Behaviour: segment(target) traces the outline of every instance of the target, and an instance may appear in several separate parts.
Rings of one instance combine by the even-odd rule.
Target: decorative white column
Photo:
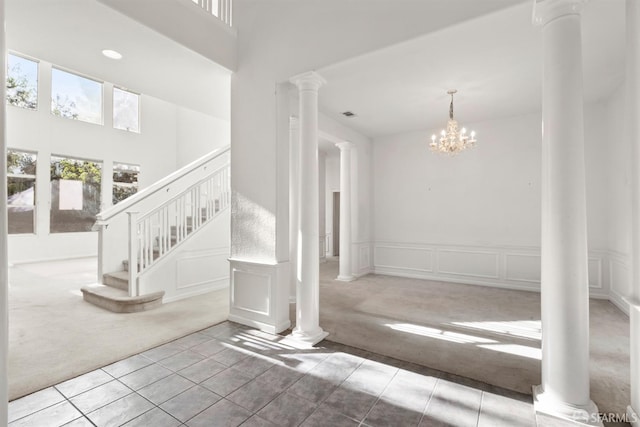
[[[589,302],[583,110],[581,35],[581,22],[580,9],[585,0],[534,0],[534,23],[542,27],[543,53],[543,89],[542,112],[543,126],[542,157],[542,238],[541,306],[542,324],[542,384],[534,388],[534,408],[538,412],[595,425],[602,425],[598,419],[596,405],[590,400],[589,367]]]
[[[336,280],[349,282],[355,280],[355,278],[352,273],[351,264],[351,248],[352,244],[351,239],[351,152],[353,145],[351,142],[345,141],[335,144],[340,150],[340,219],[339,230],[340,234],[339,239],[339,274]]]
[[[0,84],[0,145],[2,162],[0,160],[0,425],[8,425],[8,419],[8,312],[8,252],[7,241],[8,237],[7,214],[7,201],[6,150],[6,105],[5,101],[6,93],[6,85]],[[0,82],[5,82],[6,76],[5,1],[0,0],[0,78]]]
[[[640,28],[640,3],[636,0],[626,0],[626,58],[627,62],[626,77],[627,108],[626,121],[626,127],[632,146],[632,225],[632,288],[627,300],[630,312],[630,392],[631,402],[627,409],[628,419],[634,427],[640,426],[640,163]]]
[[[326,153],[319,151],[318,156],[319,180],[319,238],[318,242],[319,248],[319,259],[320,263],[324,263],[327,261],[326,256]]]
[[[326,82],[321,76],[314,72],[307,72],[289,79],[299,89],[300,153],[299,172],[300,176],[299,197],[300,208],[299,212],[298,251],[296,306],[296,326],[292,333],[292,338],[312,345],[317,343],[328,335],[319,325],[319,214],[318,151],[318,90]]]
[[[300,154],[299,147],[299,122],[298,117],[291,116],[289,120],[289,161],[290,165],[289,172],[289,195],[290,199],[289,208],[289,233],[290,253],[289,257],[290,261],[290,269],[291,281],[289,293],[290,302],[295,302],[296,298],[297,281],[298,273],[298,263],[297,259],[298,251],[299,211],[299,158]]]

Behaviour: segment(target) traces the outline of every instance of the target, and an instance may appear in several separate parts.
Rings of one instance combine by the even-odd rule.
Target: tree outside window
[[[51,111],[53,115],[65,118],[98,124],[102,124],[102,95],[103,83],[55,68],[52,68],[52,75]]]
[[[18,107],[33,110],[37,110],[38,86],[38,62],[27,59],[17,55],[8,54],[7,59],[6,94],[6,104]]]
[[[91,231],[97,215],[100,211],[101,193],[101,179],[102,165],[98,162],[86,160],[52,156],[50,167],[51,191],[50,228],[51,233]]]
[[[138,192],[138,178],[140,171],[140,167],[137,165],[131,165],[120,163],[114,163],[113,170],[113,188],[112,201],[114,205],[124,200],[134,194]]]
[[[8,210],[8,228],[9,234],[20,234],[35,233],[35,200],[36,172],[37,154],[9,149],[7,153],[7,189],[8,196],[7,200]]]

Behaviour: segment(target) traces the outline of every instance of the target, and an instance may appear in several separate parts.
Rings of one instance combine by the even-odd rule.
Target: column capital
[[[576,14],[580,14],[584,5],[589,0],[534,0],[533,14],[532,21],[535,26],[543,26],[553,20],[562,16]]]
[[[326,84],[326,80],[315,71],[310,71],[294,76],[289,79],[290,82],[298,87],[299,90],[312,90],[317,91],[322,85]]]
[[[354,144],[351,142],[347,141],[344,141],[336,143],[335,142],[335,146],[341,150],[341,151],[350,150],[354,148]]]

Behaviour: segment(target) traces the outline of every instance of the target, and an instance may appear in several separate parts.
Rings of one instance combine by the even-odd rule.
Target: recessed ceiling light
[[[106,57],[112,59],[118,60],[122,58],[122,54],[114,50],[106,49],[104,50],[102,50],[102,54]]]

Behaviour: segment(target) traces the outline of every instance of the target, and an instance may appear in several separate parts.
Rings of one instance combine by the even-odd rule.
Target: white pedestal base
[[[640,416],[635,412],[633,408],[629,405],[627,408],[627,421],[634,427],[640,427]]]
[[[533,386],[534,409],[536,413],[540,413],[561,419],[573,422],[579,425],[594,426],[604,426],[599,417],[598,409],[594,402],[590,401],[587,407],[580,406],[576,406],[551,398],[542,391],[541,386]]]
[[[335,280],[339,281],[348,282],[356,280],[356,277],[352,275],[347,276],[341,275],[339,275]]]
[[[327,337],[329,333],[324,331],[322,328],[319,328],[315,331],[311,333],[299,331],[296,327],[289,336],[286,337],[287,341],[293,341],[304,346],[309,347],[313,346]]]

